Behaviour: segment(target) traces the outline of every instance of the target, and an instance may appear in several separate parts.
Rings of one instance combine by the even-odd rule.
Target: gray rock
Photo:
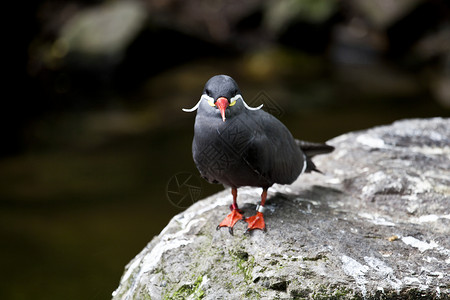
[[[450,299],[450,119],[435,118],[424,120],[407,120],[359,132],[345,134],[328,142],[336,147],[335,153],[315,158],[315,163],[326,175],[314,174],[303,175],[291,186],[274,186],[270,190],[265,217],[268,232],[255,231],[248,235],[243,235],[246,225],[243,221],[237,224],[232,237],[225,228],[216,232],[216,226],[228,212],[231,197],[229,189],[198,202],[172,219],[165,229],[146,246],[127,266],[118,288],[113,294],[113,299],[299,299],[351,299],[355,298],[378,299]],[[261,190],[254,188],[239,189],[238,201],[247,216],[253,215]]]

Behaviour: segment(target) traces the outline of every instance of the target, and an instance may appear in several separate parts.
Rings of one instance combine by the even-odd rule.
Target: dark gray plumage
[[[237,188],[244,186],[262,187],[264,192],[275,183],[284,184],[292,184],[302,172],[318,171],[310,158],[315,155],[331,152],[334,148],[325,144],[312,143],[295,140],[289,131],[278,119],[261,109],[252,108],[247,105],[240,94],[239,87],[231,77],[224,75],[218,75],[211,78],[206,84],[201,98],[197,106],[190,110],[184,111],[192,111],[197,108],[194,130],[194,136],[192,148],[194,161],[201,175],[210,182],[223,184],[233,189],[234,205],[237,210],[236,198]],[[263,200],[261,206],[265,205]]]

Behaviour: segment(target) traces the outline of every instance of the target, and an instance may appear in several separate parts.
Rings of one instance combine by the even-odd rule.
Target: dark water
[[[226,73],[236,77],[247,103],[265,102],[290,129],[296,138],[320,142],[346,132],[389,123],[402,118],[444,116],[450,116],[450,111],[436,103],[430,93],[418,85],[413,74],[371,66],[330,67],[328,62],[312,57],[303,68],[278,69],[279,64],[258,61],[257,57],[247,57],[232,61],[215,61],[203,60],[175,68],[149,79],[133,93],[123,97],[111,93],[106,106],[45,114],[27,129],[25,136],[29,144],[25,152],[0,160],[0,251],[2,270],[0,277],[0,299],[108,299],[118,283],[125,265],[156,235],[160,232],[171,218],[182,210],[174,206],[165,196],[168,181],[179,172],[198,174],[192,161],[191,154],[194,114],[182,113],[181,107],[191,107],[198,101],[203,85],[209,77],[218,73]],[[223,187],[202,182],[202,197],[208,196]],[[285,64],[294,64],[299,62],[288,60]]]

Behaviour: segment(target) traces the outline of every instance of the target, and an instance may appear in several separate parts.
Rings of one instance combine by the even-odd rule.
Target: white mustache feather
[[[195,106],[189,109],[183,108],[182,110],[185,112],[192,112],[198,109],[199,106],[202,100],[210,101],[214,102],[214,99],[211,97],[205,94],[203,94],[200,99]],[[262,104],[257,107],[251,107],[244,101],[243,97],[239,94],[237,94],[237,95],[231,98],[230,101],[231,103],[236,100],[240,98],[242,101],[246,109],[251,110],[258,110],[262,108],[263,106],[263,104]]]

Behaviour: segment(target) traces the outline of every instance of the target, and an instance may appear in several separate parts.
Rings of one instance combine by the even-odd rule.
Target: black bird
[[[328,153],[334,150],[332,146],[295,140],[289,131],[278,119],[261,109],[262,105],[256,108],[252,108],[245,103],[237,84],[229,75],[218,75],[208,79],[199,102],[192,109],[182,109],[187,112],[197,111],[194,128],[194,137],[192,147],[194,161],[202,177],[212,183],[220,183],[231,188],[233,202],[230,207],[231,212],[216,228],[229,227],[230,233],[233,233],[232,228],[238,220],[245,220],[248,224],[247,232],[254,229],[266,229],[263,214],[268,188],[275,183],[282,184],[291,184],[304,172],[319,171],[311,160],[314,155]],[[256,215],[245,219],[237,204],[237,188],[243,186],[262,187],[261,201],[256,210]]]

